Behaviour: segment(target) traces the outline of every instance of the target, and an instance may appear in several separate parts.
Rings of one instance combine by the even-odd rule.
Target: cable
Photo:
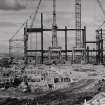
[[[9,40],[12,40],[20,31],[28,21],[29,20],[32,18],[33,13],[31,13],[23,23],[16,32]],[[36,0],[31,1],[34,2]],[[32,4],[34,4],[33,2]]]
[[[16,32],[10,39],[11,40],[17,35],[24,26],[28,21],[30,18],[31,20],[31,16],[28,16],[28,17],[19,28]]]
[[[100,0],[97,0],[97,2],[99,5],[99,6],[102,11],[105,17],[105,11]]]
[[[31,29],[33,26],[34,22],[36,19],[37,14],[40,7],[41,3],[42,0],[40,0],[35,11],[32,21],[30,27]]]
[[[104,9],[100,0],[97,0],[97,2],[104,15],[105,17],[105,9]],[[105,24],[105,20],[102,24],[103,25],[100,25],[98,29],[99,29]]]
[[[27,24],[29,20],[31,20],[33,13],[31,13],[26,19],[16,32],[9,40],[9,42],[12,41],[14,41],[15,38],[14,38],[20,31],[25,25],[26,24]],[[32,4],[35,4],[33,2],[35,1],[32,1]],[[14,45],[14,47],[16,46],[18,45]],[[20,39],[19,38],[19,40],[20,40]],[[24,40],[23,39],[23,41],[24,41]],[[15,40],[15,42],[16,42],[16,41]],[[15,49],[14,50],[15,52]]]

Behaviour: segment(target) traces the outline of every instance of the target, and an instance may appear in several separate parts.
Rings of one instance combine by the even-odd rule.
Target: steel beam
[[[50,50],[31,50],[27,50],[27,52],[42,52],[43,51],[43,53],[45,53],[49,51]],[[72,52],[72,50],[66,50],[68,51],[64,50],[62,50],[60,51],[65,53],[66,52]],[[89,50],[89,52],[95,52],[99,50],[97,50]],[[77,52],[82,52],[84,50],[74,50]],[[104,51],[105,51],[105,50],[104,49]]]
[[[84,43],[97,43],[97,41],[87,41]]]
[[[36,32],[48,31],[52,31],[52,29],[48,29],[36,28],[27,28],[27,32],[31,33]],[[72,31],[81,30],[81,31],[85,29],[67,29],[67,31]],[[57,27],[57,31],[65,31],[65,29],[58,29]]]

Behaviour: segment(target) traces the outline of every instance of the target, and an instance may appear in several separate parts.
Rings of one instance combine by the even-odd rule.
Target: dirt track
[[[80,105],[84,100],[86,98],[87,100],[90,99],[98,92],[97,89],[91,89],[95,87],[89,87],[91,88],[90,91],[87,92],[87,89],[85,92],[85,87],[89,86],[89,84],[95,83],[95,80],[80,80],[80,81],[76,83],[72,83],[70,87],[71,88],[62,89],[54,91],[40,95],[36,95],[38,96],[29,94],[27,94],[34,98],[34,100],[32,99],[33,100],[29,99],[29,100],[24,99],[19,100],[15,98],[11,99],[12,98],[1,99],[0,104],[1,105],[26,105],[24,104],[29,105],[35,105],[36,101],[37,103],[38,101],[39,105],[60,105],[58,104],[65,105],[78,105],[76,104]],[[23,98],[24,98],[25,94],[24,94]],[[83,93],[82,91],[83,89]]]

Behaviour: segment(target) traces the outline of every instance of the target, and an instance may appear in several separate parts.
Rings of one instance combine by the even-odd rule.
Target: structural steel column
[[[41,62],[43,65],[43,14],[41,12]]]
[[[83,44],[83,48],[87,49],[86,48],[86,26],[84,26],[84,30],[82,31],[83,33],[82,32]]]
[[[100,64],[100,38],[98,36],[98,64]]]
[[[65,26],[65,60],[67,61],[68,60],[67,57],[68,57],[67,52],[67,26]]]
[[[11,57],[11,40],[9,40],[9,57]]]
[[[84,48],[83,55],[83,59],[86,63],[86,27],[84,25],[84,29],[82,31],[82,47]]]
[[[100,47],[101,53],[100,58],[101,56],[101,63],[103,63],[103,36],[102,35],[103,33],[101,28],[101,35],[100,42],[101,46]]]
[[[100,31],[96,30],[96,51],[97,49],[96,54],[96,63],[99,64],[99,32]]]
[[[27,23],[26,26],[24,29],[24,60],[26,65],[28,62],[28,57],[27,53],[28,47],[28,40],[27,27]]]
[[[87,53],[87,57],[86,55],[87,59],[87,63],[89,63],[89,46],[88,45],[86,51]]]

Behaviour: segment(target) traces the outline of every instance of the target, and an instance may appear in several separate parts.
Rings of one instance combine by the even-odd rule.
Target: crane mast
[[[77,48],[81,48],[82,47],[81,38],[81,30],[80,32],[81,26],[81,0],[75,0],[75,16],[76,24],[75,22],[76,32],[76,40],[75,38],[76,42],[76,46]]]
[[[53,18],[52,31],[52,45],[53,46],[49,47],[49,60],[50,64],[52,62],[60,62],[61,60],[61,47],[58,46],[57,32],[57,28],[56,19],[56,0],[53,0]]]
[[[56,17],[56,0],[53,0],[53,18],[52,31],[52,47],[54,48],[58,47],[57,34],[57,30]]]
[[[56,23],[56,0],[53,0],[53,24],[55,27]]]

